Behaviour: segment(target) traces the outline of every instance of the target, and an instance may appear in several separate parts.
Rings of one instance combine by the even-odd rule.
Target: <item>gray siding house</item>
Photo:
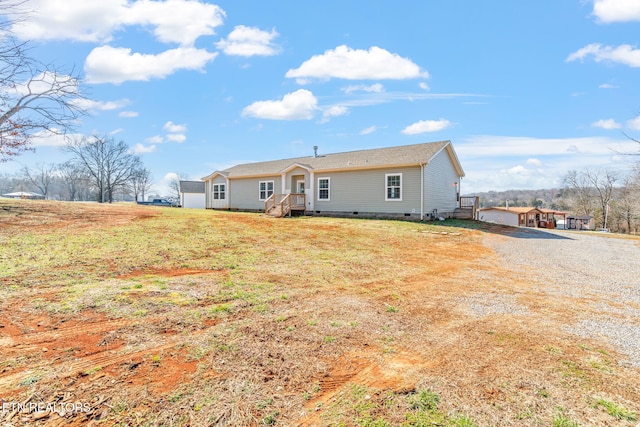
[[[205,183],[205,208],[253,211],[265,211],[269,202],[285,195],[297,196],[297,209],[308,215],[314,214],[332,216],[403,218],[420,220],[435,216],[450,217],[458,206],[461,179],[464,173],[450,140],[420,144],[320,155],[316,155],[306,157],[242,164],[220,171],[216,171],[202,179]]]

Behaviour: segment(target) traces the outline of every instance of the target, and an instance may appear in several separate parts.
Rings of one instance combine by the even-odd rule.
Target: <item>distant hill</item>
[[[509,206],[532,206],[552,209],[565,210],[569,209],[568,201],[563,198],[562,189],[540,189],[538,190],[515,190],[482,192],[473,194],[480,197],[480,207],[505,206],[506,200],[509,200]]]

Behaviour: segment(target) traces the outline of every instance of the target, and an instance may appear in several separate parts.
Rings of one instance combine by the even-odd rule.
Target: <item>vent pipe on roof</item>
[[[317,149],[318,151],[318,146],[313,146],[314,153],[314,157],[317,158],[318,156]]]

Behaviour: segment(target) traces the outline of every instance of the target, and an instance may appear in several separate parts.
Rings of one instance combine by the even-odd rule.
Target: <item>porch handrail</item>
[[[306,205],[306,201],[305,194],[300,193],[278,194],[273,193],[265,202],[265,212],[267,215],[271,211],[279,207],[279,216],[286,216],[291,210],[303,208],[304,209]]]
[[[271,208],[275,206],[276,202],[275,201],[276,194],[274,193],[266,199],[264,203],[265,203],[265,213],[268,213]]]
[[[461,196],[460,199],[460,208],[463,209],[471,209],[472,211],[473,218],[475,219],[476,213],[479,208],[479,196]]]

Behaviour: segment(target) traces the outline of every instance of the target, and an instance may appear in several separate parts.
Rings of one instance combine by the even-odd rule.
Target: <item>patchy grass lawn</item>
[[[640,398],[638,370],[619,365],[614,350],[564,333],[559,326],[569,315],[562,310],[570,301],[548,299],[531,289],[531,281],[501,268],[498,257],[482,243],[489,235],[505,231],[500,227],[453,221],[432,224],[310,217],[275,219],[256,214],[82,203],[0,200],[0,400],[6,402],[0,415],[2,424],[67,425],[229,425],[336,426],[635,425]],[[472,315],[480,294],[529,310],[498,311],[488,316]],[[83,403],[85,409],[35,412],[19,411],[15,403]]]

